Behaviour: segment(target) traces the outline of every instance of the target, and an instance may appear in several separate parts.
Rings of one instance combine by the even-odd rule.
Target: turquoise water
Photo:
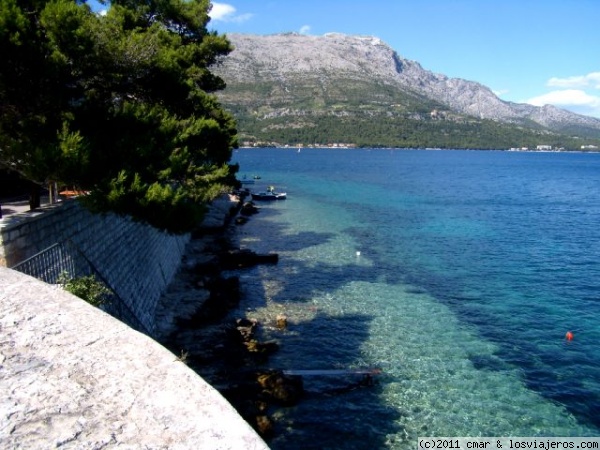
[[[526,153],[476,151],[239,149],[232,159],[240,164],[240,176],[261,175],[253,190],[269,185],[288,193],[288,200],[262,204],[261,212],[237,230],[240,245],[261,252],[279,252],[280,264],[241,271],[245,315],[262,321],[264,338],[277,340],[282,348],[269,360],[269,366],[284,369],[333,369],[372,366],[384,369],[375,387],[342,390],[357,380],[353,377],[305,377],[306,398],[296,407],[277,410],[277,435],[269,444],[274,449],[414,448],[418,436],[598,436],[600,432],[600,166],[600,154]],[[288,315],[290,326],[284,333],[271,326],[279,312]],[[564,340],[568,330],[575,334],[572,342]]]

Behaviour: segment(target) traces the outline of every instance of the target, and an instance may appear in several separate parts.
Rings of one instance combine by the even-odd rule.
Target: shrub
[[[108,302],[109,296],[111,292],[106,286],[93,275],[84,276],[75,278],[68,279],[66,274],[62,274],[58,282],[63,286],[63,288],[67,291],[86,301],[92,305],[97,307]]]

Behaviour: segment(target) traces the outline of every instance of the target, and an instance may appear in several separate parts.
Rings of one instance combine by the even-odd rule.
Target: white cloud
[[[547,81],[546,85],[556,89],[541,95],[524,101],[535,106],[551,105],[581,114],[600,118],[600,93],[596,94],[595,90],[600,89],[600,72],[592,72],[585,75],[574,76],[563,78],[553,77]]]
[[[211,19],[215,21],[230,22],[239,23],[244,22],[248,20],[253,17],[253,14],[248,13],[242,14],[237,14],[237,11],[235,7],[229,4],[213,2],[212,4],[212,8],[209,14]]]
[[[301,35],[302,34],[308,34],[310,32],[311,28],[309,25],[305,25],[301,27],[299,31]]]
[[[600,96],[591,95],[582,90],[576,89],[567,89],[563,90],[556,90],[530,99],[525,102],[537,106],[542,106],[548,104],[572,111],[577,113],[596,117],[600,117]]]
[[[210,16],[212,20],[227,20],[227,18],[235,14],[236,8],[229,4],[217,3],[213,2],[212,7],[210,11]]]
[[[554,77],[548,80],[547,84],[549,87],[570,88],[578,88],[591,87],[595,89],[600,89],[600,72],[593,72],[586,75],[578,76],[574,76],[566,78],[558,78]]]

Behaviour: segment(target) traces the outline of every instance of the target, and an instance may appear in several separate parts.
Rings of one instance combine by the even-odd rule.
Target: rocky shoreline
[[[211,206],[211,217],[204,221],[205,226],[193,235],[186,249],[180,270],[159,303],[156,314],[158,333],[157,340],[221,393],[246,421],[267,441],[277,435],[278,424],[273,418],[278,409],[296,405],[306,396],[303,375],[282,370],[266,369],[270,356],[279,349],[279,343],[273,340],[260,341],[261,326],[278,329],[284,332],[288,326],[288,316],[279,313],[270,323],[262,324],[246,317],[246,310],[241,303],[240,277],[231,274],[259,264],[278,264],[279,256],[273,253],[258,254],[250,250],[237,248],[233,243],[235,227],[242,226],[259,210],[252,201],[244,201],[248,193],[242,192]],[[352,382],[322,393],[326,395],[339,395],[364,387],[374,386],[372,375],[378,371],[336,371],[338,376],[352,374]]]
[[[219,225],[219,220],[209,219],[209,224],[194,234],[187,248],[181,268],[157,307],[156,320],[159,331],[158,340],[220,392],[236,409],[245,420],[264,438],[269,438],[273,432],[273,423],[270,415],[273,408],[296,405],[304,393],[302,377],[297,375],[285,375],[282,371],[259,369],[278,348],[277,341],[260,342],[256,333],[261,324],[253,320],[232,316],[240,301],[240,284],[238,276],[226,276],[224,272],[251,267],[257,264],[276,264],[279,257],[275,254],[257,254],[249,250],[234,248],[231,241],[232,227],[243,225],[251,215],[259,211],[252,202],[246,202],[243,193],[237,197],[230,196],[229,200],[213,206],[213,214],[226,220]],[[287,317],[279,316],[276,325],[282,329],[287,326]]]

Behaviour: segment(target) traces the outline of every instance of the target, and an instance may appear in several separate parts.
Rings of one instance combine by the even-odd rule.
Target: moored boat
[[[282,200],[287,198],[287,193],[283,192],[267,191],[261,191],[263,192],[252,193],[251,195],[253,200]]]

